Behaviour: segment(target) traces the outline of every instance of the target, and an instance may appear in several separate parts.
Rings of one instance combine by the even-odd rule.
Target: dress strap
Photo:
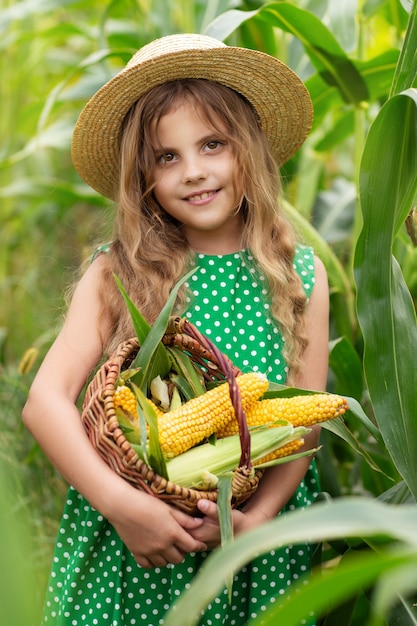
[[[298,275],[300,276],[307,298],[310,297],[315,281],[315,274],[314,251],[310,246],[306,246],[301,244],[297,244],[293,262],[293,266]]]
[[[92,256],[91,259],[90,263],[93,263],[94,261],[100,254],[109,252],[111,246],[111,242],[108,242],[97,247]]]

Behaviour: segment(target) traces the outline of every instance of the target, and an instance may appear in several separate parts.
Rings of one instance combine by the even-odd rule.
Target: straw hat
[[[187,78],[201,78],[221,83],[242,94],[255,108],[278,165],[282,165],[294,154],[304,141],[312,125],[312,104],[307,90],[297,75],[278,59],[259,51],[229,46],[211,37],[193,34],[170,35],[154,41],[140,49],[123,69],[100,89],[90,100],[81,113],[74,130],[72,148],[73,162],[80,176],[93,188],[103,195],[114,199],[117,192],[119,157],[119,138],[122,122],[129,109],[141,96],[156,86],[166,82]]]

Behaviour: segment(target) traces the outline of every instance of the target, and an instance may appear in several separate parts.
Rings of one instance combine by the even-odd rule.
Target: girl
[[[199,268],[179,297],[176,308],[214,341],[242,371],[261,370],[272,380],[318,390],[325,388],[327,374],[328,292],[325,271],[310,249],[297,244],[279,206],[279,179],[276,166],[285,162],[303,142],[311,125],[311,103],[306,89],[294,73],[276,59],[256,51],[229,47],[207,36],[177,35],[155,41],[138,52],[127,66],[91,99],[79,118],[73,137],[73,159],[78,172],[93,188],[116,201],[117,209],[113,239],[107,254],[98,254],[76,287],[63,328],[37,374],[24,410],[24,422],[70,486],[56,548],[45,608],[44,624],[58,626],[139,624],[153,626],[163,623],[165,613],[190,582],[209,551],[220,544],[216,504],[200,502],[201,518],[194,518],[136,489],[115,474],[97,454],[84,433],[75,403],[92,369],[122,341],[134,335],[129,316],[111,276],[114,271],[149,322],[155,320],[175,282],[194,264]],[[213,601],[201,619],[201,625],[241,625],[265,610],[310,566],[309,546],[286,547],[258,558],[236,575],[230,604],[225,592]],[[267,470],[255,495],[233,516],[235,534],[243,533],[285,511],[311,504],[318,492],[315,464],[305,458]],[[319,432],[314,428],[305,445],[315,447]]]

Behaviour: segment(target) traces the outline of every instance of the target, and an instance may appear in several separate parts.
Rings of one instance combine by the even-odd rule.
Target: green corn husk
[[[204,487],[207,483],[207,476],[216,477],[234,471],[238,466],[241,454],[240,440],[239,435],[233,435],[216,441],[215,445],[208,443],[197,446],[166,462],[169,480],[176,484],[186,487]],[[280,424],[273,428],[260,428],[251,432],[251,460],[256,466],[256,460],[260,459],[290,442],[305,436],[311,430],[303,427],[294,427],[288,423],[284,425]]]

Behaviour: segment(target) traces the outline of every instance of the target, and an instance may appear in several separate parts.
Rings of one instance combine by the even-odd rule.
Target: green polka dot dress
[[[181,564],[148,570],[139,567],[110,524],[74,489],[70,487],[56,544],[46,600],[43,622],[44,626],[118,626],[127,625],[156,626],[164,623],[164,615],[184,590],[190,586],[196,572],[207,557],[206,553],[189,554]],[[216,256],[197,255],[196,263],[199,268],[190,281],[191,298],[185,315],[224,351],[242,371],[257,370],[266,373],[269,379],[285,384],[287,368],[282,355],[284,339],[270,315],[264,279],[254,269],[252,257],[246,250],[235,254]],[[235,576],[231,604],[225,590],[209,606],[199,622],[200,626],[242,626],[268,609],[272,603],[278,602],[291,584],[309,570],[312,546],[298,545],[275,550],[257,558]],[[288,511],[310,505],[318,494],[318,481],[314,460],[305,477],[284,510]],[[294,265],[303,282],[308,297],[314,283],[314,263],[312,249],[299,246],[294,259]],[[302,623],[312,626],[315,619],[307,617]]]

